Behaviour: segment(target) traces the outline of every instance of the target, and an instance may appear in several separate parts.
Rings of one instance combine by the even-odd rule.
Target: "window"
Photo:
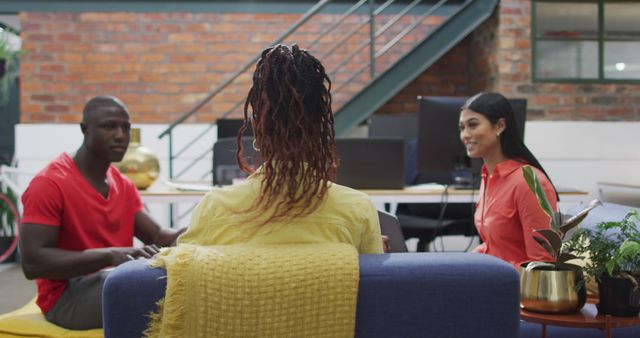
[[[606,1],[602,0],[582,1],[550,1],[538,0],[533,3],[533,24],[532,28],[533,44],[532,65],[534,81],[613,82],[633,82],[640,81],[640,28],[640,1]]]

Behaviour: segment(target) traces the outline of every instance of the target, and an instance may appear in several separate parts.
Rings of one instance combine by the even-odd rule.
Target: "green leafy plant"
[[[15,234],[15,216],[9,205],[4,201],[0,199],[0,237],[13,237]],[[11,203],[16,206],[17,199],[15,195],[11,189],[7,188],[4,194]]]
[[[11,82],[14,80],[15,74],[18,70],[18,62],[21,51],[12,49],[12,48],[6,35],[0,35],[0,66],[3,67],[0,71],[3,75],[0,78],[0,103],[4,105],[9,101]]]
[[[523,165],[522,169],[524,178],[530,189],[535,195],[541,208],[550,218],[551,229],[541,229],[535,230],[533,236],[537,243],[543,247],[553,258],[553,262],[531,262],[527,265],[526,269],[530,270],[543,267],[555,269],[579,269],[579,266],[566,262],[580,257],[572,253],[567,249],[563,249],[563,241],[568,231],[574,228],[580,224],[588,214],[589,211],[601,204],[599,200],[593,200],[587,207],[564,223],[561,222],[561,215],[553,210],[541,185],[532,167]]]
[[[603,276],[628,278],[637,288],[639,282],[632,276],[640,276],[640,231],[638,227],[640,220],[640,213],[636,210],[630,210],[621,221],[602,222],[596,225],[595,229],[579,229],[567,244],[567,248],[576,254],[590,257],[583,270],[600,281]]]

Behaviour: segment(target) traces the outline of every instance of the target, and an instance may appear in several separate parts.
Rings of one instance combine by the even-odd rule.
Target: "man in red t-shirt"
[[[86,329],[102,327],[101,300],[102,286],[108,272],[104,268],[116,266],[124,262],[141,257],[149,258],[158,252],[158,246],[170,246],[184,229],[178,230],[162,228],[146,214],[135,186],[110,163],[121,161],[128,146],[130,134],[130,121],[127,109],[121,101],[113,97],[98,96],[92,99],[84,107],[81,128],[85,140],[73,157],[65,153],[57,157],[36,175],[23,195],[24,213],[20,244],[23,272],[28,279],[37,279],[38,292],[37,303],[48,320],[60,326],[71,329]],[[133,247],[133,236],[145,243],[144,247]]]

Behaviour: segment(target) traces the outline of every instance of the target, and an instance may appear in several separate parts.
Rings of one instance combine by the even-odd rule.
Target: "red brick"
[[[101,53],[115,53],[119,52],[119,45],[115,44],[100,44],[95,46],[97,47],[95,48],[96,52]]]
[[[81,35],[77,33],[61,33],[56,35],[56,41],[63,42],[80,42],[81,40]]]
[[[116,73],[111,75],[112,82],[113,81],[122,83],[135,82],[139,81],[140,78],[138,74],[134,73]]]
[[[62,44],[57,44],[50,43],[52,44],[46,43],[48,44],[42,44],[41,48],[39,49],[43,52],[62,52],[65,50],[65,46]]]
[[[77,53],[60,53],[58,54],[57,55],[57,61],[63,62],[66,63],[75,64],[80,63],[84,61],[84,57],[83,54]],[[22,69],[22,64],[21,67]]]
[[[77,123],[81,122],[82,118],[81,119],[81,114],[72,113],[70,114],[57,114],[56,117],[56,122],[63,123]]]
[[[94,71],[97,73],[114,73],[121,72],[123,67],[119,64],[113,63],[96,63],[95,66]]]
[[[37,113],[41,113],[43,109],[42,110],[42,105],[38,104],[30,104],[22,103],[21,106],[21,112],[30,114],[29,113],[33,114]]]
[[[78,43],[74,44],[68,44],[67,46],[67,50],[71,52],[75,52],[82,53],[89,52],[93,51],[93,46],[89,44],[85,43]]]
[[[81,74],[90,73],[94,71],[95,66],[91,64],[81,63],[77,64],[70,64],[68,67],[68,72],[71,73],[76,73]]]
[[[160,93],[176,93],[180,91],[180,87],[179,85],[171,84],[157,84],[152,88],[156,91]]]
[[[84,75],[84,82],[87,83],[107,83],[111,82],[111,80],[109,74],[93,74],[89,73]]]
[[[50,104],[52,105],[45,105],[45,112],[56,113],[65,113],[70,111],[70,106],[66,105],[54,104]]]
[[[188,63],[192,63],[195,61],[193,55],[185,54],[177,54],[175,55],[171,55],[169,58],[169,62],[174,63],[181,64]]]
[[[60,64],[41,64],[40,69],[41,72],[48,73],[61,73],[65,71],[65,69],[64,65]]]
[[[165,59],[165,55],[163,54],[144,54],[140,56],[140,61],[147,63],[151,63],[164,61]]]
[[[174,43],[190,42],[194,42],[196,37],[192,34],[177,34],[173,33],[175,34],[169,34],[169,42]]]
[[[37,94],[33,94],[35,95],[31,95],[31,100],[35,101],[48,102],[53,102],[55,99],[56,98],[52,95],[47,95]]]
[[[30,114],[29,117],[28,122],[39,123],[55,122],[55,118],[56,116],[55,114],[45,113],[39,113],[35,114]]]

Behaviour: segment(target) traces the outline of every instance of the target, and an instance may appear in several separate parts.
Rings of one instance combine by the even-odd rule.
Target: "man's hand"
[[[88,251],[100,253],[108,255],[109,259],[109,266],[117,266],[123,263],[128,261],[133,260],[140,258],[150,258],[159,252],[159,248],[153,244],[142,247],[137,248],[131,247],[115,247],[103,248],[87,250]]]
[[[135,214],[134,235],[145,244],[155,244],[162,247],[175,245],[175,242],[178,236],[184,232],[187,228],[175,229],[171,229],[162,227],[155,222],[146,212],[142,211]]]
[[[382,240],[383,248],[384,253],[389,253],[391,249],[391,248],[388,242],[389,241],[389,237],[387,235],[383,235],[381,236]]]

